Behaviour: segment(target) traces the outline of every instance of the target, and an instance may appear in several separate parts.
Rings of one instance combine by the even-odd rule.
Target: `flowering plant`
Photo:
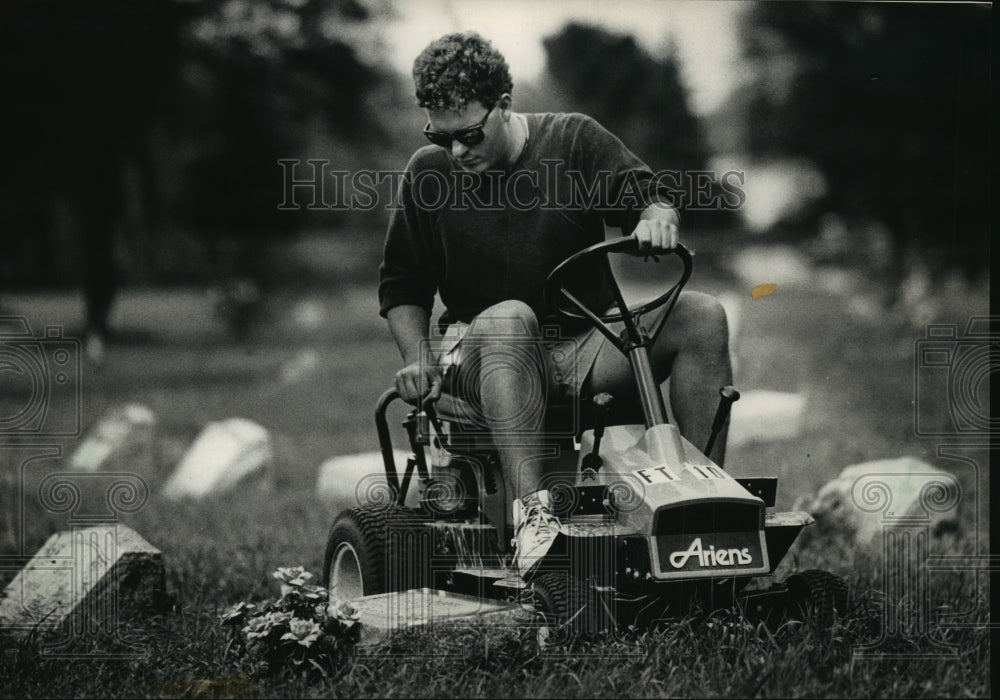
[[[257,675],[275,673],[284,668],[298,669],[327,676],[336,675],[344,669],[360,636],[360,625],[356,609],[348,603],[332,598],[326,588],[307,583],[314,576],[300,566],[290,568],[280,567],[271,575],[281,583],[281,596],[276,600],[258,604],[241,602],[228,609],[221,617],[222,624],[233,628],[233,639],[230,645],[238,654],[249,658]]]

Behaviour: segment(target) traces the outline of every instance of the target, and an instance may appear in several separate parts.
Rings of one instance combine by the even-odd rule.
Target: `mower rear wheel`
[[[345,600],[392,591],[429,586],[429,532],[423,525],[429,518],[420,512],[397,507],[358,507],[341,513],[334,522],[329,533],[324,560],[324,584],[335,597]]]
[[[559,646],[569,644],[578,639],[592,641],[604,633],[613,632],[615,627],[614,617],[599,592],[589,585],[568,573],[554,572],[538,575],[531,583],[532,602],[539,625],[537,636],[540,646]]]
[[[838,614],[842,616],[846,614],[848,601],[848,585],[844,579],[830,572],[822,570],[806,570],[790,576],[785,581],[789,597],[788,613],[794,618],[810,621],[822,628],[828,628],[832,626]]]

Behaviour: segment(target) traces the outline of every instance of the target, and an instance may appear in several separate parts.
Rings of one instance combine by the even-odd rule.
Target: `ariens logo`
[[[691,557],[696,556],[701,567],[729,566],[735,565],[744,566],[752,564],[752,557],[749,548],[736,549],[736,548],[716,550],[713,544],[708,549],[704,549],[700,538],[696,538],[686,550],[672,552],[669,557],[670,564],[677,569],[683,568]]]

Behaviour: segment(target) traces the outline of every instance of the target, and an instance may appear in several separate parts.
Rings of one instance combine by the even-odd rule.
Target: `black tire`
[[[840,577],[824,570],[807,570],[789,576],[786,580],[789,598],[788,612],[790,617],[810,622],[821,628],[830,628],[839,614],[842,618],[847,612],[849,585]]]
[[[329,533],[324,559],[323,580],[333,596],[347,600],[386,592],[419,588],[430,585],[429,557],[430,553],[429,530],[424,526],[428,519],[424,514],[404,508],[379,506],[355,508],[341,513],[334,522]]]
[[[537,636],[540,646],[566,646],[577,640],[592,641],[607,633],[613,632],[615,628],[615,619],[604,598],[591,586],[566,572],[543,573],[534,578],[531,584],[532,604],[538,625]]]

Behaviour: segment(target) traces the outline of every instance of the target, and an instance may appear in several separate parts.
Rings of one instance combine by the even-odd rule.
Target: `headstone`
[[[313,348],[308,348],[297,353],[295,357],[282,365],[280,372],[282,382],[287,383],[295,382],[304,379],[313,374],[319,365],[319,355]]]
[[[34,630],[59,630],[69,623],[77,630],[86,629],[113,630],[116,622],[160,605],[164,594],[164,569],[161,552],[128,527],[119,523],[85,528],[76,528],[54,534],[6,588],[0,600],[0,629],[20,634]]]
[[[199,498],[228,491],[249,475],[261,470],[273,460],[273,450],[270,435],[265,428],[249,420],[235,418],[208,424],[185,455],[163,490],[163,495],[169,499],[190,498]]]
[[[310,298],[302,300],[295,304],[292,310],[291,317],[296,326],[304,330],[312,331],[319,328],[328,321],[328,313],[325,305],[318,300]]]
[[[423,588],[367,596],[350,602],[359,614],[359,620],[362,624],[362,636],[358,646],[370,646],[387,642],[394,632],[424,628],[430,631],[435,627],[469,625],[512,626],[518,617],[524,617],[521,605],[502,601],[485,599],[433,589]]]
[[[903,457],[896,459],[878,460],[846,467],[836,479],[824,485],[813,500],[805,499],[795,506],[811,513],[823,530],[835,530],[851,537],[858,545],[878,547],[886,528],[925,526],[933,533],[945,528],[952,529],[958,525],[957,511],[961,495],[960,486],[955,476],[913,457]]]
[[[849,297],[865,289],[868,282],[863,274],[858,270],[839,267],[820,267],[815,270],[813,276],[814,283],[816,288],[833,296]]]
[[[329,505],[332,514],[363,505],[377,505],[389,503],[392,496],[386,479],[383,458],[380,451],[362,453],[333,457],[320,466],[317,480],[316,491],[320,499]],[[397,472],[402,478],[409,453],[398,449],[393,451]],[[406,506],[417,507],[419,500],[416,478],[414,474],[407,496]]]
[[[72,455],[70,465],[71,470],[87,472],[108,471],[115,469],[136,471],[151,467],[154,455],[156,417],[148,408],[139,404],[130,404],[123,407],[109,411],[91,430]]]
[[[845,307],[849,314],[854,318],[860,321],[869,323],[884,322],[886,314],[881,305],[873,295],[867,294],[868,295],[856,294],[847,299]]]
[[[803,394],[763,390],[752,390],[741,394],[741,398],[732,405],[727,445],[731,447],[754,442],[763,442],[795,438],[800,433],[806,400]]]
[[[759,285],[766,284],[775,284],[779,287],[810,286],[813,282],[813,269],[808,257],[801,250],[789,245],[753,245],[744,248],[732,256],[730,263],[731,269],[741,280],[748,292]]]

